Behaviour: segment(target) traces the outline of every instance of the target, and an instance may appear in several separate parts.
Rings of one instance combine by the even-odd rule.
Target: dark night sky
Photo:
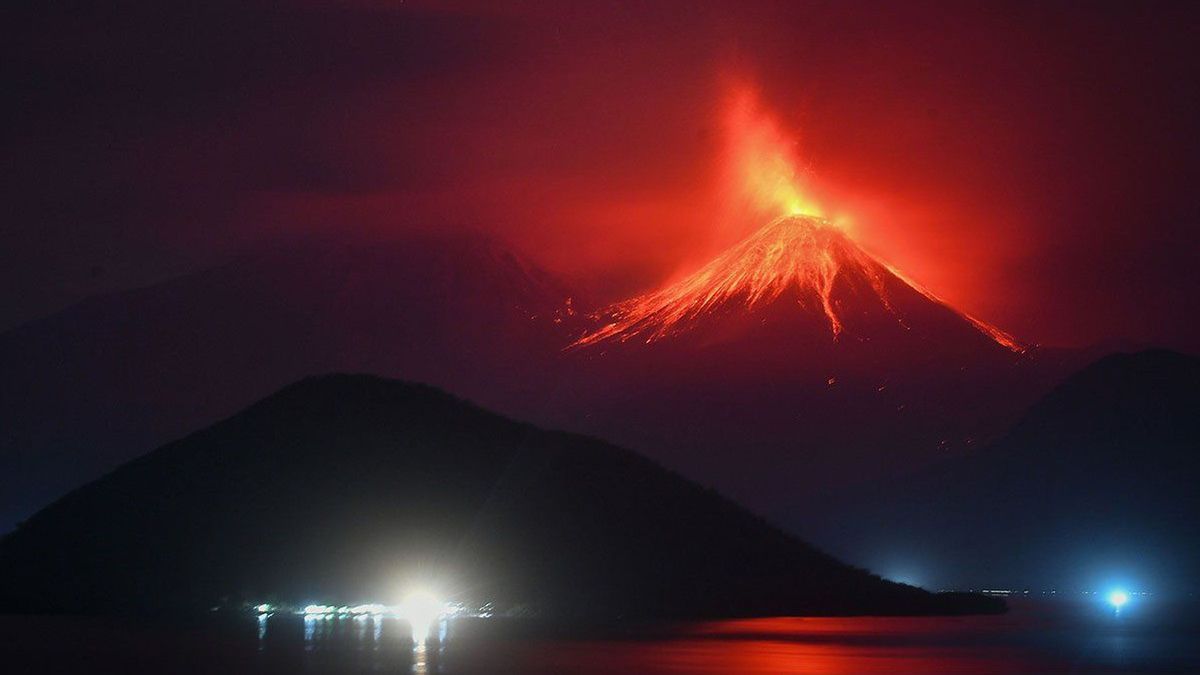
[[[380,2],[286,5],[138,2],[121,5],[25,3],[5,9],[3,137],[4,217],[0,232],[0,329],[40,316],[91,293],[147,283],[221,261],[248,247],[332,232],[377,238],[422,229],[470,227],[495,232],[552,269],[617,294],[651,285],[723,244],[730,234],[711,214],[720,185],[718,111],[729,81],[751,82],[797,144],[796,149],[825,199],[852,218],[862,242],[952,302],[1024,338],[1052,345],[1128,339],[1200,351],[1197,185],[1200,181],[1200,20],[1191,3],[942,4],[802,3],[720,5],[521,3],[498,10],[460,4]]]

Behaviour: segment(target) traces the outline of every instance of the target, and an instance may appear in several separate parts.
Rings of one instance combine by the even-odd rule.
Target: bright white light
[[[270,612],[273,607],[269,604],[263,603],[265,604],[260,604],[256,606],[257,613],[264,614]]]
[[[431,593],[423,590],[418,590],[410,593],[396,609],[397,617],[408,622],[412,629],[414,642],[423,642],[433,624],[445,614],[445,604]]]
[[[1129,594],[1122,590],[1112,590],[1108,596],[1108,601],[1114,608],[1119,609],[1129,601]]]
[[[304,613],[307,615],[321,615],[332,614],[336,609],[335,607],[324,605],[309,604],[304,609]]]

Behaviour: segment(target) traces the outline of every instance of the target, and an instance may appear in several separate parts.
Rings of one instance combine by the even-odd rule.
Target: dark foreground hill
[[[413,581],[435,585],[460,600],[530,608],[551,616],[709,616],[817,613],[923,613],[997,610],[992,600],[970,596],[940,596],[889,582],[836,561],[722,498],[630,452],[590,438],[541,430],[494,415],[429,387],[364,376],[335,375],[303,380],[226,420],[136,460],[61,499],[0,542],[0,596],[8,611],[188,611],[249,601],[322,602],[390,601]]]
[[[897,551],[946,585],[1075,588],[1114,583],[1164,591],[1190,590],[1200,575],[1200,395],[1200,359],[1163,349],[1107,356],[1069,378],[1034,405],[1008,434],[977,454],[948,463],[924,475],[879,488],[868,517],[861,520],[847,512],[846,522],[864,522],[857,533],[880,548]]]

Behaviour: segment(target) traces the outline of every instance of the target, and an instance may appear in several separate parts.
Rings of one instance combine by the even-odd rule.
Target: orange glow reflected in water
[[[691,625],[664,639],[597,642],[549,642],[489,645],[487,672],[555,673],[568,672],[588,675],[606,673],[784,675],[788,674],[857,675],[912,673],[985,675],[1019,672],[1053,672],[1061,666],[1010,645],[994,644],[998,625],[1003,636],[1008,619],[1001,617],[974,618],[786,618],[725,621]],[[480,672],[470,664],[463,672]]]

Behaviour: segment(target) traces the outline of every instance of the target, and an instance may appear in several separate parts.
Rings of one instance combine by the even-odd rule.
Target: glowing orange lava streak
[[[677,284],[614,306],[608,310],[614,321],[577,341],[574,346],[582,346],[613,338],[624,341],[636,335],[644,335],[647,343],[686,329],[686,323],[731,300],[744,303],[747,309],[778,298],[788,287],[795,287],[821,307],[835,336],[842,331],[843,325],[834,308],[831,296],[834,282],[844,265],[851,265],[868,278],[882,298],[883,282],[879,265],[873,258],[851,243],[839,229],[822,219],[810,216],[786,216],[777,219]]]
[[[571,347],[581,347],[612,339],[623,342],[638,336],[648,343],[685,331],[694,320],[729,302],[741,303],[749,311],[761,303],[773,301],[790,288],[796,290],[802,302],[814,301],[829,322],[831,335],[836,339],[845,328],[832,297],[835,282],[840,275],[846,274],[869,283],[883,307],[902,323],[902,319],[887,297],[885,279],[890,274],[931,300],[960,315],[988,337],[1007,348],[1018,352],[1024,349],[1013,337],[992,326],[954,309],[935,296],[863,250],[835,225],[815,216],[785,216],[775,220],[683,280],[659,290],[610,307],[606,312],[611,322],[575,342]]]

